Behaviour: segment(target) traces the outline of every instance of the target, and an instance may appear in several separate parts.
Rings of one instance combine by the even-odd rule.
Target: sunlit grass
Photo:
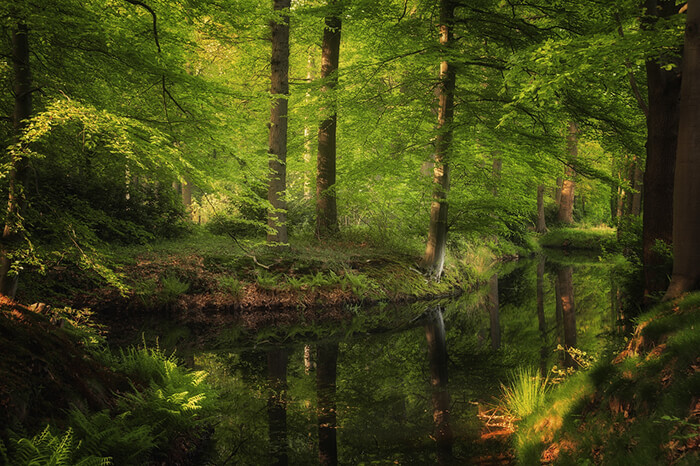
[[[508,385],[501,385],[502,395],[502,399],[506,409],[513,417],[520,419],[527,417],[543,404],[546,395],[548,391],[548,378],[540,374],[540,372],[529,367],[520,367],[514,372]]]

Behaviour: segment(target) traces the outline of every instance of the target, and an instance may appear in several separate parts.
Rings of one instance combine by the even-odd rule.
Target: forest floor
[[[580,370],[550,391],[534,413],[518,423],[514,439],[518,461],[524,464],[550,463],[563,464],[700,464],[700,324],[700,293],[693,293],[678,301],[660,304],[637,319],[635,332],[622,351],[611,351],[588,368]]]

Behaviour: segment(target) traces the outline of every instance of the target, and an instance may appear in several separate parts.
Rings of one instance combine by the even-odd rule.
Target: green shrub
[[[220,289],[235,298],[240,298],[243,292],[243,283],[234,276],[227,276],[218,277],[218,284]]]
[[[548,390],[548,378],[541,375],[539,371],[528,368],[519,368],[513,373],[509,386],[501,385],[502,395],[502,402],[507,412],[516,418],[523,419],[535,411],[538,407],[542,405]]]
[[[69,427],[64,435],[53,435],[48,425],[41,433],[31,438],[12,436],[8,447],[0,440],[0,457],[4,464],[16,466],[55,465],[96,466],[112,464],[111,458],[98,456],[80,454],[83,450],[81,442],[75,442],[73,432]]]

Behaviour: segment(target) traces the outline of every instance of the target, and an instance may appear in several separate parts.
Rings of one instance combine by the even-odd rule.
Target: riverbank
[[[700,346],[700,293],[692,293],[679,301],[660,304],[639,318],[633,336],[622,351],[608,351],[587,370],[580,370],[547,393],[542,390],[537,409],[518,423],[514,439],[517,459],[524,464],[550,463],[559,464],[696,464],[700,461],[700,358],[697,351]]]
[[[454,295],[487,280],[486,272],[496,261],[513,259],[531,252],[506,242],[475,245],[457,241],[452,243],[442,279],[438,282],[426,280],[419,266],[421,244],[382,242],[345,234],[330,242],[321,242],[311,238],[292,239],[287,249],[268,248],[259,240],[250,239],[234,241],[229,237],[213,235],[204,229],[196,229],[187,237],[139,246],[113,246],[100,254],[108,275],[63,266],[51,267],[45,276],[35,276],[20,282],[19,299],[24,302],[46,302],[56,306],[87,308],[104,315],[170,313],[187,322],[221,324],[230,322],[232,318],[241,318],[245,326],[252,329],[283,324],[299,318],[306,321],[328,318],[341,318],[344,307],[382,302],[407,302]]]

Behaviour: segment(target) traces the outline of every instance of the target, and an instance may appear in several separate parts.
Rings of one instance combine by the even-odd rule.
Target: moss
[[[553,229],[539,238],[539,242],[541,246],[549,248],[558,248],[578,250],[588,250],[602,252],[619,251],[615,229],[605,227],[595,227],[593,228],[561,228]]]

